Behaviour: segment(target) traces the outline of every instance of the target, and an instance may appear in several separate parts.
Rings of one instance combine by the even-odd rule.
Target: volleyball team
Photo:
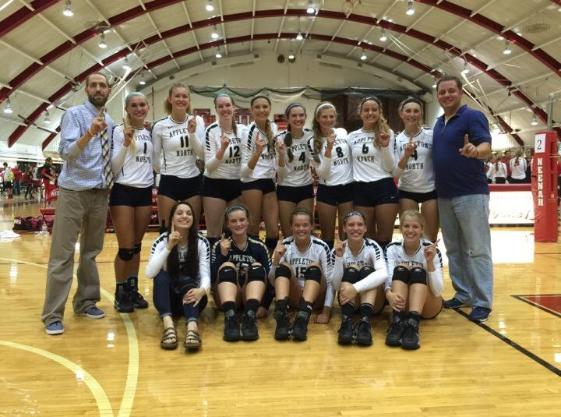
[[[187,322],[183,347],[194,351],[202,345],[197,321],[211,296],[224,313],[224,340],[231,342],[240,340],[251,341],[259,339],[258,318],[266,316],[274,298],[275,340],[305,341],[312,312],[317,310],[316,323],[328,324],[335,296],[341,307],[342,320],[337,343],[368,346],[372,344],[371,319],[389,303],[393,313],[385,344],[418,349],[420,318],[433,318],[442,310],[442,261],[435,243],[438,230],[437,202],[431,161],[432,131],[423,127],[422,103],[415,98],[405,99],[398,108],[406,129],[396,137],[384,118],[382,104],[376,97],[363,98],[357,110],[363,123],[360,129],[350,133],[336,126],[336,108],[329,102],[320,103],[313,114],[311,130],[304,128],[308,117],[304,106],[294,103],[286,107],[287,129],[281,132],[270,120],[271,101],[263,95],[251,99],[252,123],[247,126],[235,123],[235,101],[224,93],[214,98],[217,120],[205,129],[202,117],[192,116],[189,89],[181,84],[174,84],[164,105],[169,116],[146,128],[149,104],[141,93],[130,93],[126,99],[126,120],[113,131],[112,169],[116,179],[110,195],[110,208],[119,246],[115,262],[116,289],[115,309],[126,313],[149,306],[138,290],[140,242],[150,218],[153,169],[160,174],[158,201],[161,233],[152,246],[145,274],[154,280],[154,303],[163,321],[162,349],[176,349],[179,337],[172,318],[183,315]],[[390,244],[398,211],[403,240]],[[321,239],[314,234],[314,196]],[[206,238],[197,230],[204,210]],[[265,243],[258,238],[261,221],[265,226]],[[198,160],[204,161],[204,171],[201,176]],[[320,183],[314,193],[314,174]]]

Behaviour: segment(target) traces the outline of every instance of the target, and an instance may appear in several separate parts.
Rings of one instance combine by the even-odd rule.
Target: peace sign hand
[[[469,135],[466,133],[464,136],[464,145],[463,147],[459,149],[460,154],[465,157],[470,158],[478,158],[479,156],[479,152],[477,147],[469,141]]]

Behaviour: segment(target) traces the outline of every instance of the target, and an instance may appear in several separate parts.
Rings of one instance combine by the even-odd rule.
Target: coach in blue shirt
[[[444,303],[445,308],[459,308],[465,306],[473,306],[469,318],[478,322],[486,321],[492,309],[493,283],[490,230],[488,219],[489,215],[489,191],[483,162],[491,153],[491,137],[487,120],[484,114],[461,103],[463,90],[460,79],[452,76],[444,76],[437,83],[437,98],[445,113],[437,119],[434,129],[432,151],[440,221],[449,263],[449,271],[456,294],[453,298]]]
[[[63,167],[58,180],[59,188],[48,268],[46,292],[42,318],[47,334],[54,335],[64,333],[64,328],[62,322],[66,303],[72,283],[75,246],[80,233],[80,249],[79,266],[77,271],[78,287],[73,300],[73,308],[75,313],[94,319],[104,318],[104,312],[95,305],[100,299],[100,287],[98,271],[95,258],[102,251],[107,214],[109,189],[112,181],[110,165],[111,134],[114,125],[109,115],[105,113],[104,108],[111,90],[106,76],[100,73],[93,73],[86,78],[85,90],[88,99],[84,104],[68,108],[62,119],[59,152],[64,161]]]

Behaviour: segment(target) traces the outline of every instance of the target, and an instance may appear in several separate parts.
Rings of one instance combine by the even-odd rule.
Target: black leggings
[[[187,321],[197,320],[200,314],[206,306],[208,300],[205,294],[196,306],[192,303],[188,304],[183,304],[183,297],[189,290],[198,287],[193,279],[187,278],[180,280],[173,280],[167,272],[162,269],[154,279],[153,301],[156,308],[161,316],[171,315],[175,317],[183,314]]]

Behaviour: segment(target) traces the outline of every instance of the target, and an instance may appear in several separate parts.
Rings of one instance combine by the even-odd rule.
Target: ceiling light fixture
[[[72,8],[71,0],[66,0],[65,3],[64,10],[63,8],[62,14],[67,17],[71,17],[75,15],[74,14]]]
[[[300,41],[303,40],[304,37],[303,36],[301,32],[299,31],[296,37],[296,40]]]
[[[220,36],[217,30],[217,28],[215,24],[212,34],[211,32],[211,38],[215,40],[219,39]]]
[[[107,44],[105,40],[105,34],[102,32],[100,35],[100,39],[98,44],[99,48],[104,49],[105,49],[107,48]]]
[[[381,33],[381,35],[379,39],[381,42],[385,42],[389,39],[388,38],[386,34],[386,32],[384,28],[382,28]]]
[[[10,99],[8,98],[5,106],[3,112],[6,114],[12,114],[13,112],[13,110]]]
[[[362,50],[362,53],[360,59],[362,61],[366,61],[368,57],[367,56],[364,50]]]
[[[48,110],[46,110],[44,118],[44,123],[49,124],[51,123],[50,115]]]
[[[512,54],[512,50],[508,41],[505,42],[505,47],[503,51],[504,56],[505,55],[509,55]]]
[[[534,114],[533,116],[530,124],[533,126],[537,126],[538,125],[538,121],[536,115]]]
[[[206,11],[211,12],[215,10],[214,6],[212,2],[212,0],[208,0],[208,1],[205,7]]]
[[[406,15],[411,16],[415,14],[414,1],[415,0],[408,0],[407,5]]]
[[[128,57],[125,57],[125,59],[123,63],[122,67],[124,71],[129,71],[131,70],[131,66],[129,64]]]
[[[461,72],[462,74],[467,75],[470,71],[470,69],[469,69],[467,61],[464,61],[464,66]]]
[[[311,0],[308,2],[308,6],[306,10],[307,14],[312,15],[316,13],[316,10]]]
[[[220,50],[220,48],[218,48],[215,54],[215,56],[217,59],[221,59],[223,56]]]

